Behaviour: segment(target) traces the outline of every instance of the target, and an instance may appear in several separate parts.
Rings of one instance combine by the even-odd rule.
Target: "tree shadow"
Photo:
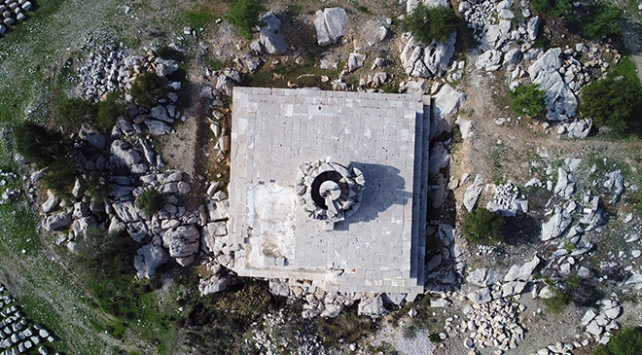
[[[504,217],[504,228],[503,232],[504,238],[504,243],[513,246],[538,243],[541,232],[541,223],[533,217],[527,214],[520,214],[514,217]]]

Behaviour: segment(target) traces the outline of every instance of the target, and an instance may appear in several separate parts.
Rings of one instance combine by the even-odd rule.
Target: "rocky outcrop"
[[[546,118],[552,121],[566,121],[575,116],[577,109],[577,100],[573,92],[567,83],[558,71],[562,66],[562,61],[561,56],[562,52],[561,48],[554,48],[547,51],[529,67],[528,72],[533,83],[540,85],[540,89],[545,92],[545,98],[547,109]]]
[[[567,229],[571,222],[571,216],[566,210],[562,210],[555,213],[548,221],[542,224],[541,241],[547,241],[558,237]]]
[[[192,263],[199,250],[199,246],[200,234],[197,228],[193,225],[186,225],[182,226],[179,226],[173,229],[165,231],[162,235],[163,246],[169,250],[169,256],[175,258],[178,264],[182,266],[186,266]]]
[[[401,51],[400,57],[401,63],[407,74],[416,77],[431,79],[443,76],[447,70],[451,59],[454,53],[454,49],[456,37],[456,33],[453,33],[448,40],[441,42],[434,41],[424,48],[423,46],[416,42],[413,37],[410,38]]]

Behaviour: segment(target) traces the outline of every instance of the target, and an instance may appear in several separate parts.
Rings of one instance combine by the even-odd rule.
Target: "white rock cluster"
[[[32,6],[33,6],[31,2],[26,0],[0,0],[0,36],[7,31],[7,27],[18,23],[27,20],[27,11],[31,10]]]
[[[45,344],[50,347],[59,339],[50,330],[39,324],[32,324],[19,309],[11,295],[7,293],[4,285],[0,284],[0,354],[7,355],[39,352],[38,353],[44,355],[51,354]]]
[[[498,212],[505,216],[513,217],[519,212],[528,212],[528,201],[525,199],[519,199],[519,189],[510,183],[506,183],[508,184],[496,186],[491,201],[488,202],[486,208],[493,212]]]
[[[469,349],[492,347],[496,347],[503,351],[516,348],[519,342],[525,339],[525,330],[519,323],[519,313],[525,311],[526,307],[522,304],[517,305],[507,298],[502,298],[491,302],[480,304],[467,305],[462,312],[467,316],[467,320],[462,320],[460,327],[462,333],[468,333],[464,341],[464,346]]]
[[[616,330],[620,328],[619,324],[616,320],[622,313],[622,308],[616,299],[611,299],[607,298],[596,303],[601,306],[598,313],[591,309],[586,312],[582,319],[581,324],[585,326],[587,335],[594,338],[596,342],[603,344],[607,344],[610,339],[612,330]]]

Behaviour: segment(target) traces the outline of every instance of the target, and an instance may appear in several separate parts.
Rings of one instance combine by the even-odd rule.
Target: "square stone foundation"
[[[423,293],[428,170],[429,97],[420,95],[352,92],[330,92],[312,89],[281,89],[234,87],[231,144],[231,176],[229,188],[230,214],[230,236],[243,248],[234,254],[234,271],[242,276],[307,280],[328,291],[391,293]],[[312,219],[298,202],[296,189],[299,164],[321,161],[333,162],[360,169],[366,181],[359,209],[343,221],[335,223],[333,229],[327,231],[323,222]]]

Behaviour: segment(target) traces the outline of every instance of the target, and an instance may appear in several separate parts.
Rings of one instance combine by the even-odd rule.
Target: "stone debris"
[[[621,325],[615,320],[622,314],[622,308],[616,299],[608,298],[599,301],[595,304],[600,305],[599,312],[595,312],[593,309],[589,309],[584,315],[581,321],[581,324],[586,327],[586,335],[593,338],[597,342],[603,344],[608,343],[612,334],[611,331],[619,329]]]

